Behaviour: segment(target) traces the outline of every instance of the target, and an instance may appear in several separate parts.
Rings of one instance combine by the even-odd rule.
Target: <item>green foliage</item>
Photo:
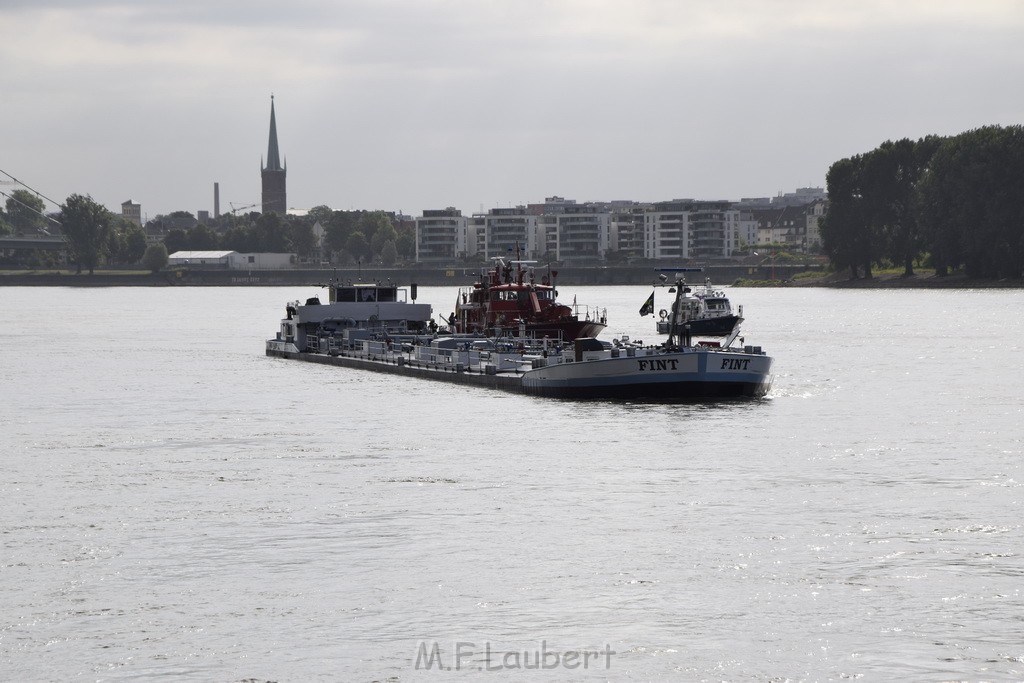
[[[1024,130],[1021,126],[1001,127],[995,126],[973,130],[943,141],[934,156],[928,176],[922,185],[920,198],[922,213],[928,228],[931,259],[937,273],[941,275],[962,264],[969,277],[1020,278],[1024,269],[1024,180]]]
[[[380,259],[383,266],[393,266],[397,260],[398,254],[395,241],[389,240],[382,245],[380,252]]]
[[[415,254],[416,244],[414,230],[408,231],[401,231],[396,242],[396,247],[398,255],[401,259],[412,262],[415,258]]]
[[[204,251],[217,250],[219,243],[219,237],[211,228],[203,224],[198,224],[187,231],[186,236],[187,248],[191,251]]]
[[[307,212],[307,218],[309,218],[312,223],[319,222],[326,228],[330,223],[335,212],[326,205],[319,205],[314,207]]]
[[[176,252],[189,250],[189,243],[187,234],[185,230],[178,228],[169,230],[166,234],[163,241],[169,254],[172,254]]]
[[[861,268],[869,278],[872,267],[885,261],[901,266],[903,276],[912,276],[914,265],[927,253],[938,275],[963,265],[969,277],[1020,278],[1024,269],[1024,130],[1019,126],[992,126],[945,138],[930,136],[914,142],[909,140],[887,141],[871,152],[835,162],[828,172],[829,209],[820,224],[826,254],[835,268],[849,268],[855,278]]]
[[[109,211],[92,200],[91,196],[86,195],[72,194],[62,206],[59,219],[68,248],[69,254],[78,266],[78,273],[85,267],[92,275],[101,258],[107,253],[111,226],[111,215]]]
[[[126,265],[138,263],[142,257],[146,248],[146,237],[142,228],[122,216],[112,215],[111,222],[111,229],[108,241],[108,261],[113,264]]]
[[[220,243],[223,249],[243,253],[250,253],[254,252],[255,239],[248,225],[236,224],[223,233],[220,240]]]
[[[380,211],[364,212],[357,221],[356,230],[362,233],[371,246],[374,244],[374,240],[379,231],[388,231],[383,240],[389,239],[395,239],[394,228],[390,219],[384,212]],[[377,252],[384,241],[380,241],[374,251]]]
[[[261,252],[284,253],[293,251],[292,241],[282,217],[275,212],[268,212],[261,215],[253,228],[254,246],[253,252]]]
[[[376,254],[380,254],[383,250],[385,244],[390,243],[394,246],[397,241],[397,232],[391,223],[388,222],[376,228],[372,238],[370,240],[371,251]]]
[[[5,203],[7,222],[13,233],[18,234],[36,233],[42,228],[46,228],[48,222],[43,212],[45,207],[43,200],[31,192],[23,189],[17,189],[10,194]]]
[[[308,218],[304,220],[300,219],[291,221],[289,226],[292,244],[294,250],[298,256],[303,258],[312,256],[317,250],[317,244],[312,222]]]
[[[169,260],[169,255],[166,246],[162,243],[157,243],[147,247],[142,257],[142,262],[143,266],[153,273],[157,273],[166,266]]]
[[[853,277],[857,276],[859,266],[866,265],[869,274],[873,257],[869,224],[863,198],[862,180],[863,156],[856,156],[835,162],[830,168],[826,177],[827,189],[829,196],[829,206],[819,225],[823,241],[823,249],[836,268],[849,268]]]
[[[369,244],[366,238],[362,232],[358,231],[351,234],[345,245],[345,251],[354,259],[364,262],[368,261],[370,250]]]

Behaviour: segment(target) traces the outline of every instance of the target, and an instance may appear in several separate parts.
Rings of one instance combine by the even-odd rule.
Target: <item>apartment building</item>
[[[476,242],[469,235],[469,219],[462,215],[462,211],[451,207],[444,209],[424,210],[422,216],[415,218],[416,251],[415,258],[417,262],[453,263],[465,257],[476,253]]]
[[[656,202],[644,215],[644,258],[658,260],[679,260],[689,258],[689,214],[694,200],[674,200],[666,202]]]
[[[517,247],[519,256],[525,259],[534,259],[539,256],[538,223],[537,216],[528,212],[526,206],[519,206],[512,208],[495,208],[480,216],[482,220],[477,223],[479,254],[486,260],[498,257],[515,256]]]
[[[681,199],[651,203],[624,201],[582,203],[556,196],[546,198],[545,203],[494,209],[465,218],[454,208],[426,211],[416,221],[417,261],[451,261],[475,256],[481,259],[514,256],[517,246],[522,259],[584,264],[613,259],[617,261],[644,259],[663,261],[726,258],[744,249],[769,242],[782,242],[804,249],[820,247],[818,221],[825,211],[826,199],[818,198],[803,206],[791,203],[811,191],[781,196],[777,203],[769,199],[745,199],[740,202]]]
[[[729,201],[699,201],[687,199],[656,203],[644,213],[644,258],[659,260],[669,260],[726,258],[745,245],[752,244],[756,238],[756,224],[750,212],[737,209]]]

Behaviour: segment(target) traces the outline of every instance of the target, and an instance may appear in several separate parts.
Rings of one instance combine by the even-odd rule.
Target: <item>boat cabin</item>
[[[352,284],[346,285],[334,284],[330,285],[330,303],[342,303],[351,302],[360,303],[365,302],[370,303],[399,302],[399,289],[397,285],[383,285],[371,283],[369,284]],[[415,301],[415,290],[413,290],[413,298]],[[405,292],[403,288],[402,292],[403,296]]]

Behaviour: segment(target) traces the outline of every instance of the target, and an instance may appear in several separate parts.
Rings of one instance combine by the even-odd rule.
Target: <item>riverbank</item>
[[[962,272],[955,272],[945,276],[939,276],[930,271],[923,271],[907,277],[901,272],[886,272],[882,271],[869,278],[850,279],[848,272],[806,273],[784,283],[778,283],[768,286],[809,287],[818,287],[844,289],[957,289],[1024,288],[1024,279],[1004,279],[1000,280],[988,279],[971,279]],[[744,286],[738,282],[736,286]]]
[[[424,286],[458,286],[471,284],[479,275],[471,268],[447,268],[411,267],[393,268],[255,270],[249,271],[180,269],[152,273],[135,270],[99,270],[91,275],[87,273],[76,274],[73,270],[0,271],[0,286],[99,287],[238,286],[318,286],[334,278],[344,281],[415,283]],[[941,278],[926,270],[906,278],[899,272],[880,271],[869,279],[850,279],[847,272],[828,272],[819,264],[766,265],[758,264],[724,264],[705,266],[702,273],[690,273],[688,282],[699,283],[706,275],[714,284],[741,287],[815,287],[849,289],[941,289],[1024,288],[1024,280],[994,280],[970,279],[960,271]],[[562,267],[557,269],[557,283],[563,286],[613,285],[646,286],[658,280],[659,268],[654,266],[609,266],[605,267]]]
[[[393,282],[401,284],[416,283],[423,286],[453,286],[468,285],[478,280],[481,266],[443,267],[418,265],[398,268],[367,267],[324,269],[236,270],[227,269],[179,268],[154,273],[123,270],[97,270],[91,275],[85,273],[77,274],[72,270],[0,271],[0,285],[20,286],[315,286],[335,279],[347,282]],[[555,282],[562,286],[614,285],[649,285],[659,281],[659,274],[671,274],[666,265],[587,266],[562,266],[551,269]],[[701,273],[688,273],[687,281],[701,283],[706,276],[716,285],[728,285],[742,278],[753,280],[790,279],[799,273],[823,268],[817,263],[777,265],[765,264],[726,263],[703,266]]]

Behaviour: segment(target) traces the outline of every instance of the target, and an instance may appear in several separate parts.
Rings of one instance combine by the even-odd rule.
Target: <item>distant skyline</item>
[[[893,139],[955,134],[978,127],[1024,123],[1024,3],[1019,0],[880,0],[699,2],[692,0],[347,0],[248,1],[6,0],[0,5],[0,167],[59,203],[72,193],[88,194],[112,210],[131,199],[150,218],[177,210],[214,212],[213,183],[220,183],[221,212],[261,202],[260,164],[267,154],[271,93],[274,97],[280,153],[288,168],[288,207],[401,211],[410,214],[452,205],[465,213],[542,201],[553,194],[578,201],[658,201],[684,197],[735,200],[824,185],[830,163]]]

